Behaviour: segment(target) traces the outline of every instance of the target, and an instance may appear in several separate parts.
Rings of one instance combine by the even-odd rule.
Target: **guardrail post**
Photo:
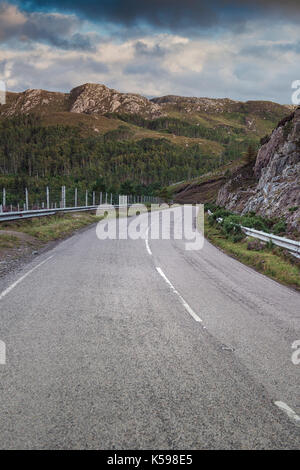
[[[46,190],[46,201],[47,209],[51,208],[50,207],[50,201],[49,192],[49,188],[47,185]]]
[[[2,204],[5,209],[6,203],[6,190],[7,189],[3,188],[3,199]]]
[[[85,206],[88,206],[88,190],[86,190],[85,201]]]
[[[78,190],[76,186],[75,190],[74,199],[74,207],[77,207],[78,201]]]
[[[29,189],[25,188],[25,205],[26,209],[24,209],[28,211],[29,209],[28,194],[28,190]]]

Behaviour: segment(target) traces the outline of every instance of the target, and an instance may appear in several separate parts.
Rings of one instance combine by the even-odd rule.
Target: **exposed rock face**
[[[272,134],[270,138],[260,149],[258,153],[254,169],[254,173],[257,179],[256,184],[249,185],[241,188],[238,181],[239,175],[237,175],[222,187],[218,194],[217,203],[233,211],[245,213],[252,211],[268,217],[284,217],[288,222],[291,229],[300,229],[300,107],[295,112],[281,122]],[[240,176],[242,184],[245,179]]]
[[[7,104],[0,107],[0,115],[7,117],[14,116],[20,114],[27,114],[31,112],[47,112],[55,110],[65,110],[67,103],[67,93],[51,92],[39,89],[29,89],[21,93],[7,93]]]
[[[138,114],[147,119],[154,119],[174,111],[184,114],[194,115],[198,113],[202,114],[204,118],[209,120],[209,116],[227,113],[240,113],[241,121],[249,132],[257,132],[257,118],[279,120],[289,111],[289,107],[266,101],[249,101],[245,103],[228,99],[220,99],[189,97],[170,95],[150,100],[138,94],[124,93],[109,88],[102,84],[94,84],[88,83],[75,88],[69,93],[50,92],[38,89],[30,89],[20,93],[7,93],[5,106],[0,104],[0,117],[10,117],[20,114],[27,114],[31,112],[45,115],[50,113],[67,112],[82,114],[103,115],[107,113],[132,114]],[[226,122],[221,125],[226,128]]]
[[[86,84],[73,89],[70,94],[71,105],[70,112],[93,114],[118,113],[136,114],[140,114],[146,117],[151,118],[159,117],[162,114],[160,106],[150,101],[146,98],[137,94],[121,93],[104,85],[92,84]]]
[[[139,114],[146,118],[152,119],[162,115],[161,107],[142,96],[137,94],[122,93],[99,84],[86,84],[71,90],[70,94],[66,93],[49,92],[44,90],[36,89],[30,89],[20,93],[7,93],[7,104],[0,106],[0,116],[9,117],[21,114],[27,114],[31,112],[43,113],[67,111],[68,112],[90,114],[122,113],[133,114]]]
[[[184,97],[173,95],[168,95],[161,97],[157,98],[153,98],[151,101],[160,105],[164,108],[164,105],[168,106],[172,106],[177,108],[188,113],[201,111],[221,113],[227,111],[233,111],[236,103],[238,102],[226,98],[224,99],[201,98],[193,97]]]
[[[278,121],[279,120],[283,110],[287,113],[292,107],[266,101],[251,101],[243,102],[232,100],[227,98],[219,99],[212,98],[184,97],[173,95],[167,95],[162,97],[154,98],[150,101],[160,105],[163,110],[170,109],[182,112],[189,113],[205,112],[209,114],[230,113],[236,112],[239,113],[247,113],[253,115],[259,116],[265,119],[270,115],[278,115]],[[255,124],[254,120],[250,118],[245,124],[251,129],[255,128]]]

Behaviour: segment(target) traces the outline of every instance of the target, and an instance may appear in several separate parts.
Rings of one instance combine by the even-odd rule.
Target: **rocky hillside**
[[[92,168],[99,168],[101,157],[93,151],[101,145],[101,151],[111,168],[114,179],[121,179],[115,175],[123,170],[123,179],[138,181],[142,173],[144,182],[158,182],[164,185],[196,177],[215,170],[225,164],[228,171],[241,160],[250,145],[256,149],[262,137],[271,132],[280,120],[290,113],[289,107],[270,102],[260,101],[239,102],[228,99],[220,99],[185,97],[170,95],[150,100],[138,94],[122,93],[101,84],[88,83],[75,88],[69,93],[50,92],[38,89],[29,90],[19,93],[7,93],[7,103],[0,106],[0,130],[2,142],[0,142],[0,175],[17,176],[24,175],[54,175],[58,167],[65,175],[79,171],[79,177],[89,168],[89,179],[96,177]],[[188,200],[190,192],[201,201],[205,198],[215,198],[216,193],[225,182],[227,177],[210,175],[211,183],[207,183],[204,193],[192,185],[188,191],[184,188],[184,201]],[[138,152],[141,160],[133,164],[133,156]],[[74,137],[83,140],[74,147]]]
[[[70,94],[70,112],[93,114],[98,114],[103,115],[107,113],[118,113],[139,114],[145,117],[152,118],[158,117],[162,114],[160,106],[150,101],[141,95],[128,93],[121,93],[104,85],[90,84],[86,84],[73,89]]]
[[[157,119],[161,117],[176,118],[188,124],[211,130],[225,130],[229,135],[233,133],[249,133],[260,137],[271,130],[273,126],[289,112],[289,107],[270,102],[258,101],[250,101],[245,103],[228,99],[219,99],[184,97],[170,95],[150,100],[138,94],[122,93],[101,84],[92,84],[88,83],[75,88],[68,93],[51,92],[39,89],[30,89],[20,93],[7,93],[7,105],[0,105],[0,118],[11,117],[21,114],[36,113],[50,118],[54,113],[61,124],[61,114],[64,113],[64,120],[73,122],[71,114],[102,116],[113,114],[118,118],[119,115],[137,115],[149,120]],[[91,119],[91,128],[94,123]],[[164,128],[168,128],[167,123]]]
[[[300,230],[300,107],[280,122],[276,129],[272,132],[271,136],[265,139],[258,153],[254,168],[255,182],[249,180],[249,175],[244,175],[239,171],[218,191],[217,204],[225,207],[230,210],[245,214],[252,211],[270,218],[274,217],[285,218],[288,222],[290,229]]]
[[[188,114],[195,113],[202,113],[204,112],[210,114],[238,113],[251,114],[265,118],[272,116],[272,119],[275,115],[280,116],[284,108],[285,113],[286,111],[294,106],[283,106],[276,103],[265,101],[251,101],[243,102],[232,100],[227,98],[221,99],[190,97],[184,97],[173,95],[169,95],[151,99],[153,103],[159,104],[161,109],[166,112],[175,111],[183,112]]]
[[[19,114],[26,114],[32,112],[43,114],[54,112],[65,112],[85,114],[93,114],[104,115],[108,113],[117,113],[138,114],[152,119],[162,114],[161,107],[141,95],[128,93],[121,93],[104,85],[88,83],[72,89],[70,93],[65,93],[51,92],[39,89],[30,89],[20,93],[8,93],[6,105],[0,107],[0,116],[9,117]]]
[[[53,92],[37,89],[30,89],[20,93],[7,93],[6,98],[6,105],[0,105],[0,117],[3,118],[13,117],[19,115],[25,115],[30,113],[45,114],[50,114],[56,111],[68,111],[68,94]]]

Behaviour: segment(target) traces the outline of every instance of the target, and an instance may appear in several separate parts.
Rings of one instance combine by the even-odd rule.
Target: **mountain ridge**
[[[251,101],[245,103],[228,99],[181,97],[173,95],[151,99],[132,93],[123,93],[100,84],[87,83],[71,89],[70,93],[55,92],[39,89],[30,89],[20,93],[7,93],[7,103],[0,106],[0,174],[3,186],[20,187],[18,178],[23,178],[23,184],[42,187],[44,181],[50,184],[59,176],[63,185],[68,177],[72,183],[85,180],[91,188],[101,188],[96,181],[100,178],[108,188],[117,188],[129,181],[137,185],[143,184],[156,189],[180,181],[201,176],[224,165],[240,161],[251,146],[256,151],[262,138],[271,133],[276,125],[290,113],[290,107],[271,102]]]
[[[68,93],[38,89],[28,89],[22,92],[7,92],[7,104],[0,106],[0,116],[8,117],[18,114],[25,114],[35,109],[46,107],[53,102],[63,111],[91,114],[121,113],[140,114],[150,118],[158,117],[166,113],[170,106],[188,114],[201,111],[211,113],[238,112],[243,110],[251,112],[259,109],[261,113],[279,110],[288,112],[294,106],[279,104],[275,102],[259,100],[255,101],[251,100],[245,102],[226,98],[188,97],[176,95],[167,95],[150,99],[136,93],[126,93],[120,92],[103,84],[85,83],[74,88]]]

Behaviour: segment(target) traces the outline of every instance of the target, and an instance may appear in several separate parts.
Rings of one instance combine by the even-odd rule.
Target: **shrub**
[[[213,213],[214,212],[218,209],[220,208],[214,203],[212,203],[208,202],[210,203],[205,203],[204,208],[206,212],[209,210]]]
[[[223,208],[219,208],[214,212],[212,217],[216,220],[218,218],[223,218],[227,217],[231,215],[231,212]]]
[[[237,233],[230,237],[231,240],[235,243],[236,243],[242,240],[245,236],[243,232],[239,233]]]
[[[230,216],[225,218],[222,225],[222,230],[226,237],[230,239],[235,243],[243,239],[245,236],[244,232],[243,232],[241,227],[239,224],[239,216],[233,215]]]
[[[262,217],[258,216],[252,216],[246,215],[248,216],[243,216],[241,219],[241,224],[246,227],[253,228],[260,231],[269,232],[269,229],[267,223]]]
[[[273,226],[273,233],[276,235],[283,233],[287,232],[286,231],[287,226],[285,221],[283,220],[281,220]]]
[[[214,226],[216,223],[216,222],[213,216],[208,216],[208,223],[210,226]]]

